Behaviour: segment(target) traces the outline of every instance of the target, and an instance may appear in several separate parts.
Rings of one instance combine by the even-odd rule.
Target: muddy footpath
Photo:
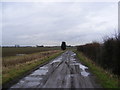
[[[17,88],[100,88],[100,86],[97,82],[96,84],[95,76],[90,72],[88,67],[80,63],[80,60],[77,59],[75,53],[71,51],[67,51],[61,55],[53,60],[47,64],[41,67],[30,74],[23,78],[17,83],[11,87],[10,88],[10,89]]]

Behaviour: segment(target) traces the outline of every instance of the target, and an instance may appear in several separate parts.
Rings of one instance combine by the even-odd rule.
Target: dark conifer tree
[[[62,50],[65,50],[66,48],[66,43],[64,42],[62,42],[61,47]]]

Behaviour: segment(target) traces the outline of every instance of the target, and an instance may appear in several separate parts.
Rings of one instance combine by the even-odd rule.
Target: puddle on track
[[[79,67],[84,71],[86,69],[87,69],[89,68],[81,64],[79,64]]]
[[[80,63],[77,63],[76,59],[75,58],[71,58],[70,61],[73,63],[69,65],[78,65],[81,70],[81,72],[80,72],[82,76],[86,77],[91,73],[85,72],[87,71],[85,70],[89,68],[85,66]],[[73,54],[70,56],[75,56],[77,54]]]
[[[25,80],[28,81],[38,81],[42,80],[42,78],[34,77],[25,77]]]
[[[63,57],[60,57],[56,59],[49,64],[57,63],[61,62],[62,58]]]
[[[59,58],[58,60],[56,60],[50,63],[50,64],[62,62],[61,61]]]
[[[40,84],[40,82],[28,82],[26,86],[27,88],[27,86],[30,87],[34,87]]]
[[[87,76],[91,73],[89,73],[84,70],[89,68],[79,63],[75,63],[73,64],[69,64],[72,65],[79,65],[79,67],[81,70],[81,75],[86,77]]]
[[[42,80],[45,80],[43,78],[45,74],[46,76],[49,72],[49,66],[52,66],[50,65],[54,63],[58,63],[63,62],[61,61],[65,58],[62,57],[59,57],[55,59],[46,65],[45,65],[42,67],[41,67],[37,70],[32,73],[18,82],[15,86],[11,87],[12,88],[17,88],[21,87],[22,89],[22,87],[27,88],[29,88],[34,87],[32,88],[42,85]],[[78,65],[78,68],[80,68],[80,72],[75,74],[71,74],[69,73],[65,76],[66,80],[68,80],[69,82],[70,78],[74,78],[78,77],[82,75],[83,77],[87,77],[90,73],[85,70],[89,68],[85,66],[80,63],[76,60],[74,56],[77,54],[73,53],[72,53],[70,58],[66,58],[64,59],[69,62],[68,63],[68,64],[76,66],[74,65]]]
[[[75,53],[71,55],[72,57],[77,55]]]
[[[84,71],[83,72],[82,70],[81,75],[86,77],[90,74],[88,72]]]
[[[48,71],[48,67],[47,67],[43,66],[45,67],[41,67],[37,70],[35,71],[30,75],[46,75],[46,74]]]
[[[16,56],[22,56],[27,54],[16,54]]]

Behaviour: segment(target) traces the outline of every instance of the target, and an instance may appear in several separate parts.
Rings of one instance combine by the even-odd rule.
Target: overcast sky
[[[2,3],[2,9],[3,11],[2,16],[3,14],[2,21],[2,44],[5,45],[13,45],[17,44],[22,45],[60,45],[62,41],[64,41],[69,45],[79,45],[92,42],[93,41],[99,41],[101,42],[103,38],[104,37],[108,35],[110,36],[114,34],[118,27],[118,3],[112,2],[93,2],[95,3],[87,2],[84,3],[80,2],[75,2],[77,3],[71,2],[43,2],[39,3],[21,2],[6,2]]]

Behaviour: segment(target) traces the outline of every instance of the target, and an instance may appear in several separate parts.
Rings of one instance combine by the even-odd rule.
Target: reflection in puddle
[[[86,69],[87,69],[89,68],[81,64],[79,64],[79,67],[84,71]]]
[[[82,71],[81,74],[83,76],[88,76],[90,74],[88,72],[84,71]]]
[[[24,80],[20,80],[19,84],[20,83],[24,83],[25,81]]]
[[[73,66],[78,65],[81,70],[81,75],[85,77],[89,75],[91,73],[86,72],[85,70],[89,68],[85,66],[80,63],[77,63],[76,59],[75,58],[71,58],[70,61],[73,62],[69,65],[75,65]],[[74,55],[70,55],[73,56],[77,54],[72,54]]]
[[[90,74],[84,70],[89,68],[81,64],[79,64],[79,67],[82,69],[81,74],[83,76],[88,76]]]
[[[36,88],[45,86],[49,87],[53,86],[52,85],[59,85],[59,86],[58,87],[63,85],[62,83],[60,86],[59,83],[58,84],[59,80],[61,82],[63,79],[60,78],[64,78],[64,83],[65,81],[67,86],[70,86],[71,82],[76,82],[77,84],[76,80],[80,80],[78,79],[79,77],[84,79],[84,76],[86,80],[87,78],[90,73],[85,70],[89,68],[85,66],[78,62],[76,58],[75,57],[76,54],[75,53],[71,53],[67,52],[65,56],[65,54],[60,57],[59,57],[55,59],[49,63],[43,66],[36,70],[26,77],[24,78],[15,85],[12,87],[10,88]],[[19,55],[23,55],[25,54],[21,54]],[[60,73],[63,72],[62,74]],[[82,84],[82,79],[81,82]],[[59,68],[58,66],[59,64]],[[54,70],[54,74],[53,72]],[[50,84],[51,86],[49,86]],[[48,83],[45,83],[46,82]]]
[[[32,74],[30,75],[44,75],[49,71],[47,70],[38,70],[36,71]]]
[[[49,64],[52,64],[58,62],[58,63],[61,62],[62,57],[60,57],[56,59]]]
[[[75,52],[74,54],[70,55],[72,56],[76,56]]]
[[[48,71],[48,67],[39,67],[41,68],[37,70],[32,73],[31,75],[46,75],[46,74]]]
[[[52,62],[50,64],[58,62],[58,63],[62,61],[58,59],[59,60],[55,60]]]
[[[44,67],[40,67],[39,69],[44,70],[48,70],[48,67],[42,66]]]
[[[16,56],[22,56],[27,54],[16,54]]]
[[[43,78],[33,77],[25,77],[25,80],[30,81],[39,81]]]
[[[40,82],[28,82],[26,85],[26,86],[31,87],[33,87],[34,85],[34,87],[40,84]]]

